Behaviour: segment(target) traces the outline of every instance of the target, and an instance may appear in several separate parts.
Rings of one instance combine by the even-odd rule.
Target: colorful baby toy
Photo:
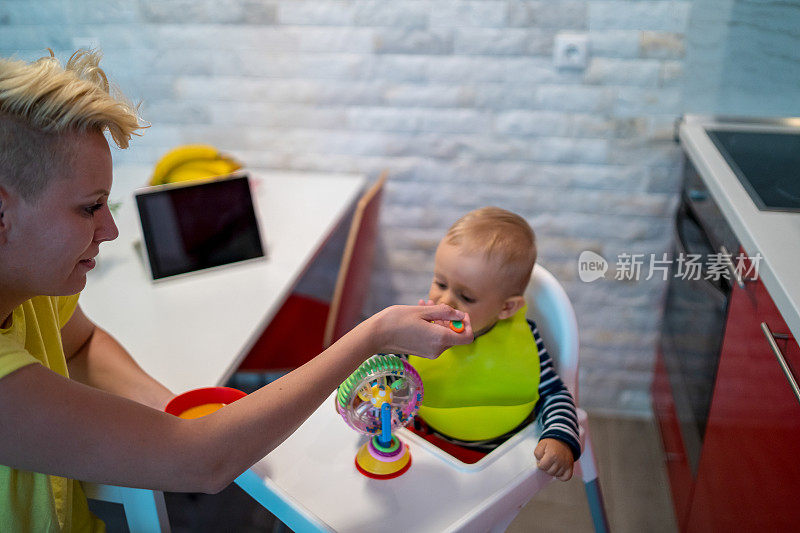
[[[409,423],[416,413],[423,397],[423,385],[419,375],[409,363],[393,355],[377,354],[367,360],[339,386],[336,396],[336,408],[347,424],[356,431],[373,437],[359,449],[355,459],[356,468],[365,476],[376,479],[388,479],[402,475],[411,466],[411,456],[406,445],[396,437],[392,435],[392,431]]]

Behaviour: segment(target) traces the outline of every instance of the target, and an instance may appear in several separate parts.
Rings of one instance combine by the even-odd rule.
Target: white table
[[[141,235],[131,191],[146,182],[150,169],[146,167],[116,168],[111,200],[123,202],[115,216],[120,232],[118,240],[102,244],[96,267],[90,274],[79,303],[86,314],[119,340],[145,370],[177,394],[193,388],[224,384],[236,369],[262,331],[280,307],[315,254],[357,198],[367,180],[363,175],[290,173],[269,171],[251,171],[257,212],[266,243],[268,258],[154,283],[150,281],[143,259],[133,246]]]

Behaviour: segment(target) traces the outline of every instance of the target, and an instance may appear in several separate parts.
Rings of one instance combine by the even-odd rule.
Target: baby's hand
[[[546,438],[540,440],[534,451],[534,454],[537,460],[537,467],[552,476],[557,478],[562,481],[567,481],[572,477],[574,460],[572,451],[567,444],[559,440],[550,438]]]

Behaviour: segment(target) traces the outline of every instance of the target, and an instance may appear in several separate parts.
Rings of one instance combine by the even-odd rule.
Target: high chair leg
[[[599,480],[597,470],[593,449],[587,426],[585,426],[584,447],[579,462],[579,468],[583,480],[594,528],[597,533],[609,533],[609,527]]]
[[[129,530],[134,533],[170,533],[170,528],[163,491],[158,491],[91,483],[82,483],[82,487],[87,498],[114,503],[122,504]]]

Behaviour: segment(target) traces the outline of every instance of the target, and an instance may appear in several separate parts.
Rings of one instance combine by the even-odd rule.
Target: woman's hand
[[[426,300],[422,299],[420,299],[418,303],[419,306],[432,306],[436,305],[434,301],[430,299]],[[448,320],[435,320],[434,323],[447,327],[451,326],[450,325],[450,321]]]
[[[379,347],[376,351],[387,353],[406,353],[428,358],[438,357],[443,351],[455,345],[472,343],[474,337],[468,314],[444,304],[437,305],[403,306],[398,305],[387,308],[372,317],[375,322],[376,337]],[[465,328],[463,332],[457,333],[449,327],[449,321],[463,321]]]

